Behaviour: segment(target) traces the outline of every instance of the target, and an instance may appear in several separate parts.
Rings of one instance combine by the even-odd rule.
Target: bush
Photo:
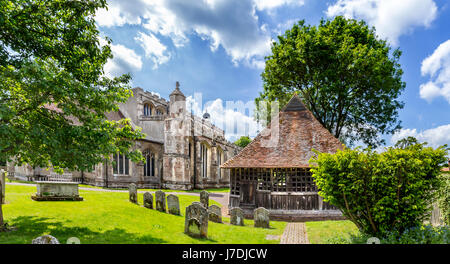
[[[430,224],[425,226],[413,227],[405,230],[401,233],[397,231],[391,231],[386,233],[385,236],[380,238],[380,243],[383,244],[450,244],[450,229],[448,226],[436,227],[432,227]],[[355,235],[351,234],[349,238],[335,237],[328,240],[327,243],[332,244],[366,244],[370,236],[366,234],[359,233]]]
[[[439,178],[441,182],[440,187],[438,191],[438,201],[437,199],[439,209],[440,209],[442,219],[446,225],[450,225],[450,173],[442,173],[439,177]]]
[[[369,149],[362,150],[358,148],[354,150],[346,148],[334,154],[324,153],[317,153],[317,157],[313,157],[310,161],[314,178],[320,195],[328,202],[338,207],[348,219],[352,221],[359,229],[361,233],[376,237],[382,237],[392,230],[397,230],[401,233],[410,228],[421,225],[431,211],[430,205],[435,200],[436,194],[435,190],[440,186],[438,178],[441,166],[446,160],[446,150],[445,146],[434,149],[419,143],[405,148],[388,148],[382,153],[377,153]]]

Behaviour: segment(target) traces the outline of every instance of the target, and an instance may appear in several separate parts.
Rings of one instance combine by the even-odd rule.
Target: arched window
[[[156,158],[154,152],[153,154],[150,150],[146,150],[148,151],[144,152],[145,161],[144,166],[144,176],[157,176],[155,175],[156,167],[155,169],[156,163]]]
[[[217,156],[218,172],[218,178],[220,179],[222,176],[222,169],[220,167],[222,164],[224,160],[224,152],[219,148],[217,148]]]
[[[202,172],[202,176],[203,178],[207,178],[208,176],[208,149],[207,145],[203,143],[202,145],[201,143],[201,161],[202,167],[201,165]]]
[[[162,112],[164,111],[160,109],[156,109],[156,115],[158,115],[159,116],[165,114]]]
[[[113,173],[116,175],[129,175],[129,159],[125,155],[118,153],[116,154],[114,154],[113,159],[114,159],[113,168]]]
[[[152,112],[151,114],[152,109],[150,105],[151,104],[146,103],[145,105],[144,103],[144,113],[143,111],[144,116],[151,116]]]

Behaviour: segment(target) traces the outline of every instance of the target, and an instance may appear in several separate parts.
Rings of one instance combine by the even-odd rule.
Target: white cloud
[[[304,5],[304,0],[254,0],[254,2],[258,10],[271,9],[277,8],[284,5],[288,5],[293,6],[295,5],[300,6]]]
[[[433,128],[418,132],[416,129],[402,129],[398,132],[393,135],[391,139],[391,143],[394,144],[399,140],[411,136],[417,138],[419,142],[427,142],[429,146],[433,147],[437,147],[445,144],[450,145],[450,124],[446,124],[448,125],[444,125],[434,128]]]
[[[437,7],[433,0],[403,0],[399,1],[387,0],[339,0],[334,4],[329,6],[326,12],[327,15],[331,17],[338,15],[343,15],[348,18],[364,19],[370,25],[375,27],[377,34],[383,38],[387,38],[393,45],[398,45],[398,39],[401,35],[410,33],[417,26],[429,27],[437,15]]]
[[[137,37],[135,39],[141,46],[145,52],[145,56],[153,61],[154,65],[153,68],[156,69],[160,65],[165,63],[169,61],[171,54],[167,52],[166,53],[167,47],[161,43],[159,39],[152,34],[147,34],[139,32]]]
[[[259,25],[259,19],[256,13],[256,9],[270,9],[285,5],[303,4],[303,1],[284,0],[270,1],[236,0],[215,0],[193,1],[171,0],[133,0],[129,1],[109,0],[109,12],[101,11],[96,14],[97,25],[106,27],[121,26],[128,24],[140,24],[147,30],[150,36],[163,36],[171,39],[175,47],[181,47],[188,43],[190,35],[195,34],[210,43],[210,47],[213,52],[222,47],[229,56],[235,65],[242,63],[250,67],[261,67],[262,63],[256,63],[262,60],[270,51],[271,38],[269,33],[264,26]]]
[[[227,139],[232,141],[236,140],[242,136],[246,136],[255,137],[261,127],[253,118],[252,114],[254,107],[254,102],[252,101],[245,104],[242,102],[228,102],[224,103],[222,99],[219,98],[212,101],[206,102],[202,107],[201,102],[201,96],[197,97],[197,93],[195,97],[189,96],[186,99],[187,110],[198,116],[202,116],[202,114],[206,112],[210,114],[210,119],[211,123],[225,131],[225,135]]]
[[[439,46],[431,55],[422,61],[421,72],[422,76],[429,75],[431,79],[426,83],[420,85],[420,97],[430,102],[435,98],[440,96],[444,97],[450,104],[450,39],[439,45]]]
[[[113,58],[108,60],[104,67],[105,75],[109,77],[115,77],[127,73],[132,73],[130,72],[141,70],[142,66],[142,61],[141,56],[137,55],[134,50],[128,48],[122,45],[118,44],[116,45],[112,44],[110,45]],[[98,39],[100,40],[100,45],[105,45],[106,41],[102,39]]]

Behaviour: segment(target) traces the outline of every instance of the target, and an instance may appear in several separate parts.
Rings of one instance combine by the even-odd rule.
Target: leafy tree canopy
[[[403,103],[397,99],[406,84],[401,80],[402,72],[399,62],[401,52],[398,48],[391,52],[391,48],[385,41],[378,38],[375,33],[375,29],[368,27],[365,22],[348,19],[339,16],[332,20],[322,20],[318,26],[305,25],[304,21],[300,21],[278,38],[278,42],[273,42],[272,55],[266,57],[266,65],[262,77],[264,85],[264,90],[256,100],[256,103],[278,100],[281,108],[296,91],[307,106],[322,125],[338,138],[348,144],[360,141],[370,146],[376,146],[385,142],[378,135],[391,133],[400,128],[397,110],[403,107]],[[259,111],[271,111],[264,109],[259,108]]]
[[[249,136],[241,136],[239,139],[234,142],[234,144],[242,148],[246,147],[252,140],[251,140]]]
[[[106,7],[106,0],[73,1],[61,0],[0,0],[0,160],[15,159],[19,164],[25,162],[35,166],[63,168],[74,170],[90,170],[94,164],[101,162],[112,153],[121,152],[129,155],[132,160],[138,160],[142,158],[140,151],[132,150],[133,141],[143,136],[139,129],[133,129],[128,120],[107,121],[105,113],[118,110],[118,103],[125,102],[132,93],[128,85],[131,76],[125,75],[115,78],[104,77],[103,67],[107,60],[112,57],[108,38],[107,45],[102,46],[98,43],[100,37],[94,21],[95,10]]]

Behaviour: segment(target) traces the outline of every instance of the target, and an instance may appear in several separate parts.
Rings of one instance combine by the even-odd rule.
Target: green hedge
[[[317,153],[317,157],[313,157],[310,161],[314,178],[319,190],[319,194],[328,202],[340,208],[345,216],[357,226],[361,232],[368,235],[381,237],[393,230],[398,230],[399,234],[412,227],[421,226],[424,219],[428,218],[431,211],[430,205],[435,199],[440,183],[438,177],[441,167],[446,161],[447,150],[444,146],[434,149],[423,144],[416,144],[403,148],[386,148],[386,152],[378,153],[369,149],[363,150],[359,148],[353,150],[346,148],[334,154],[324,153]]]

